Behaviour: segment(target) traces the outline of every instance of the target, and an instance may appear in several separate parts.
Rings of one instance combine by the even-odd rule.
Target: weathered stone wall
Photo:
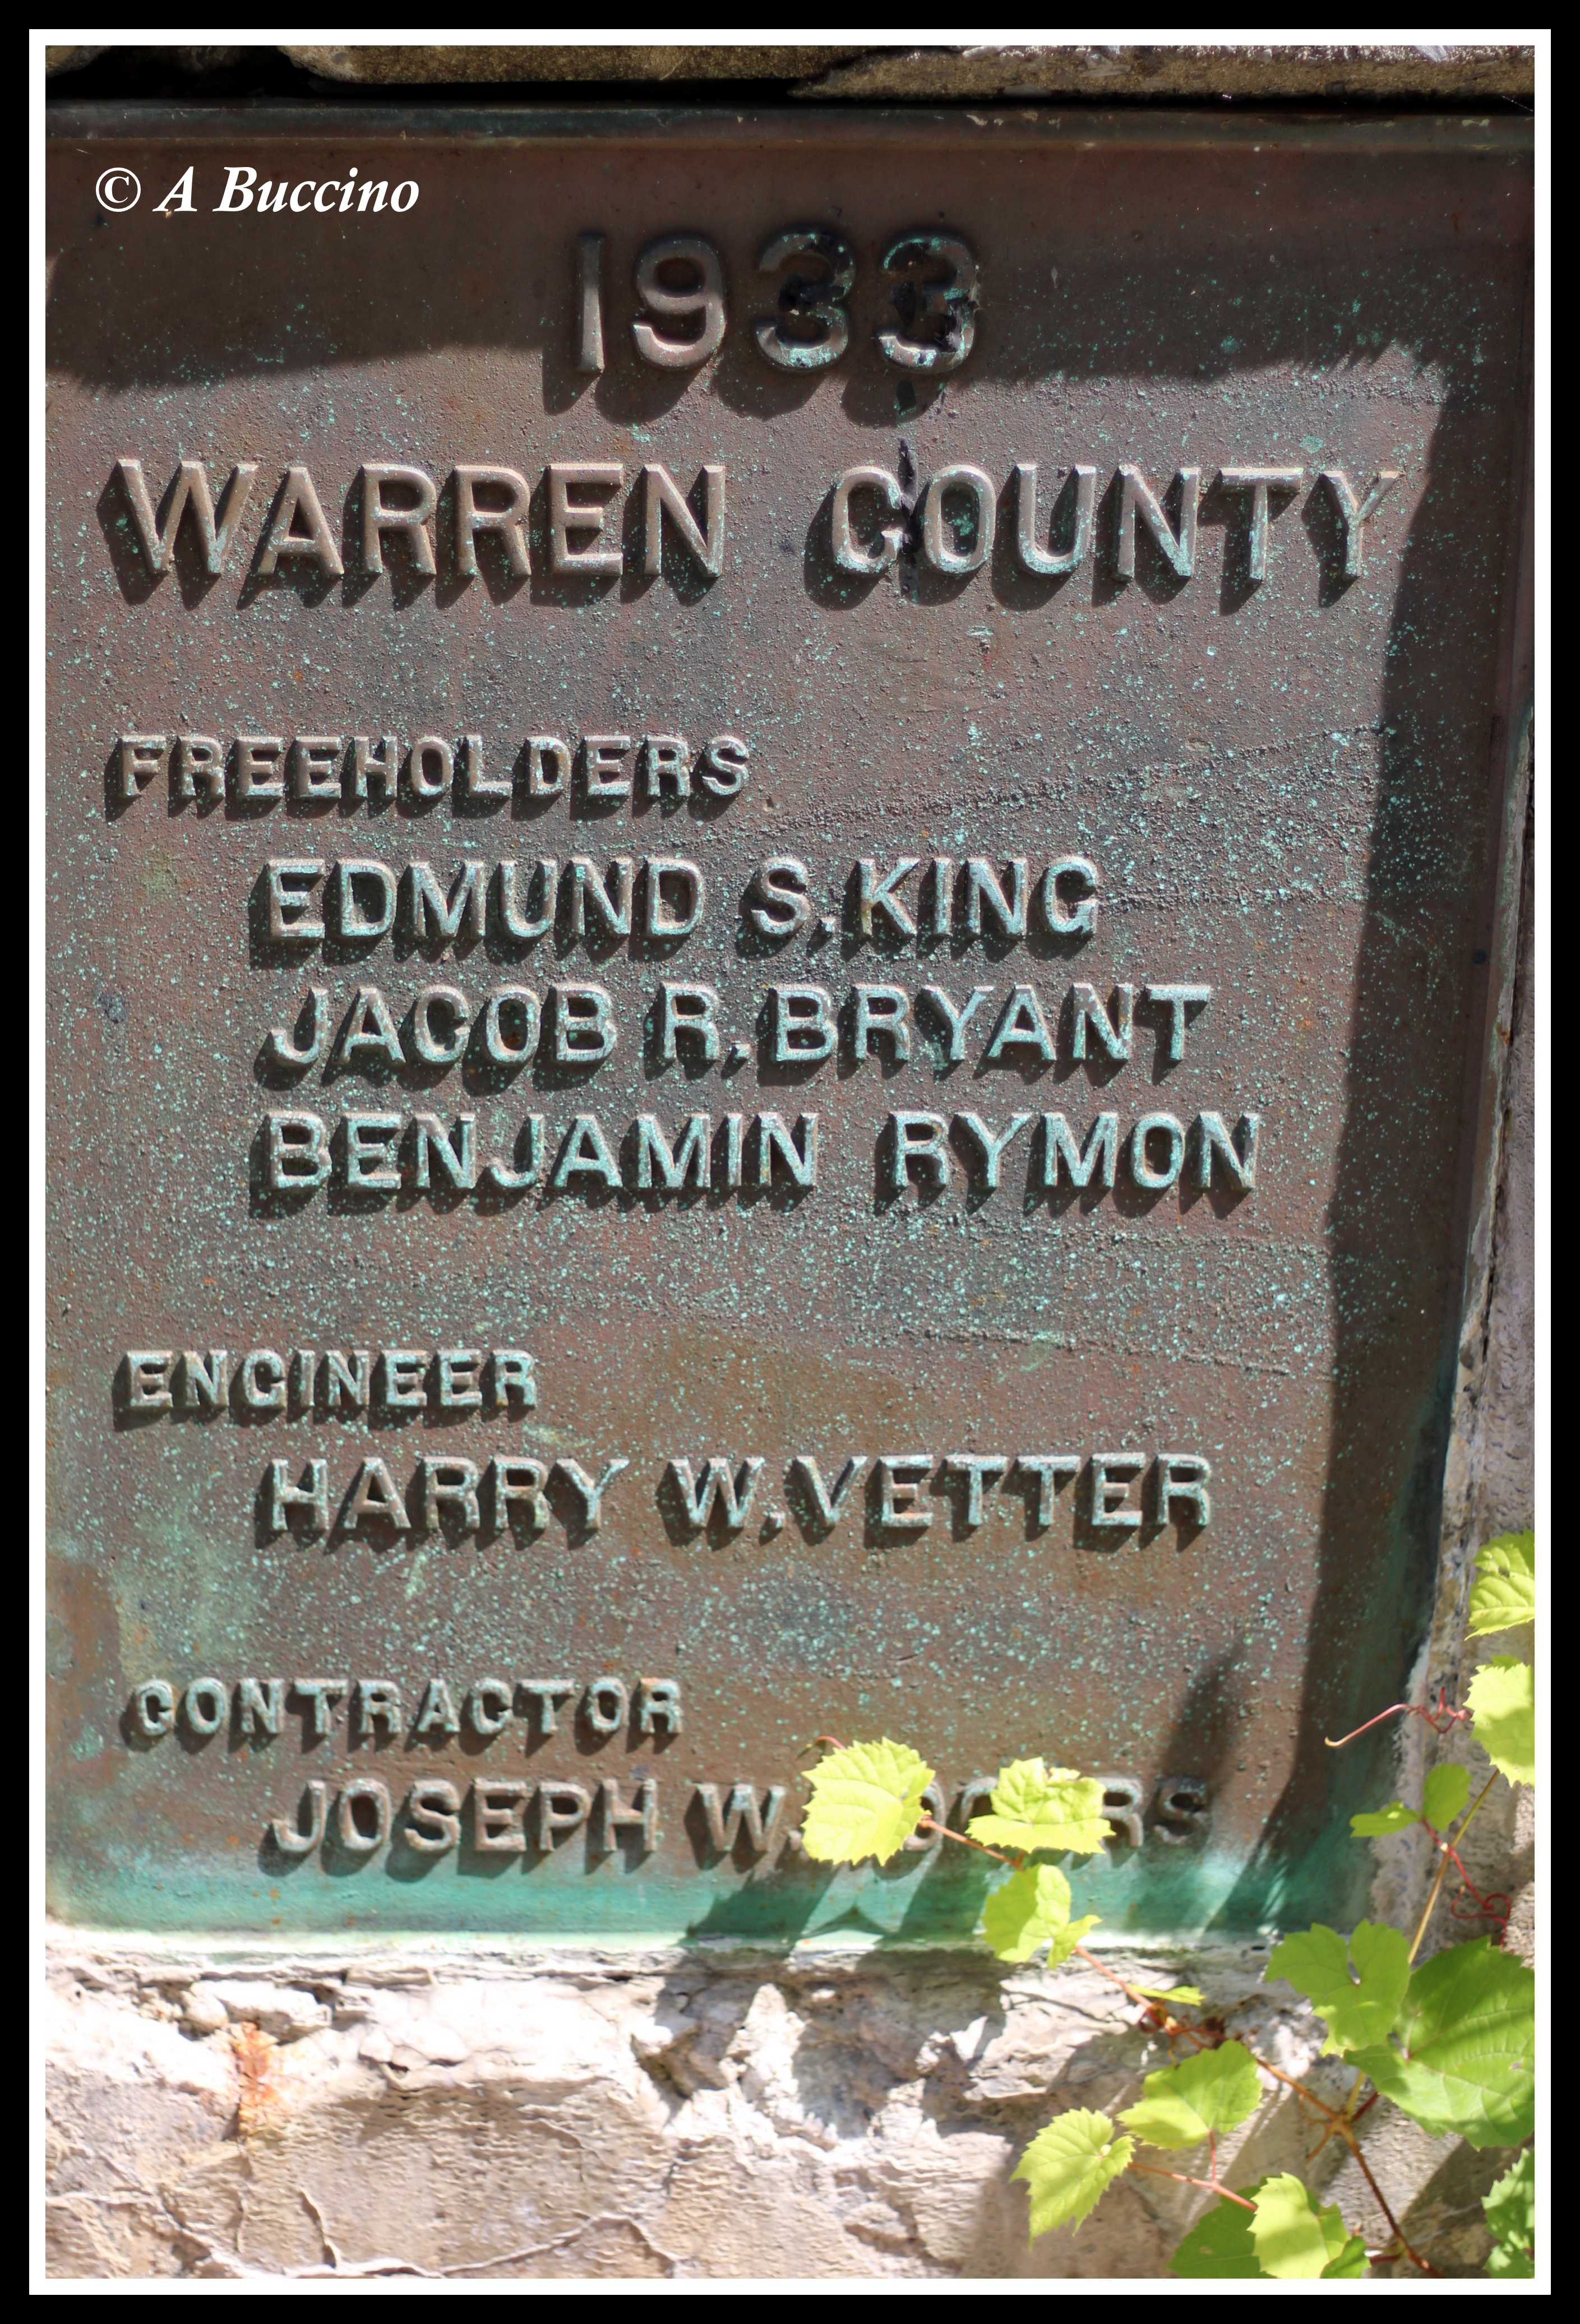
[[[1093,1973],[1003,1972],[984,1959],[885,1961],[828,1948],[768,1963],[737,1958],[529,1962],[499,1947],[215,1960],[61,1940],[54,1949],[51,1992],[51,2265],[59,2275],[920,2277],[1157,2277],[1194,2209],[1191,2190],[1131,2173],[1079,2233],[1027,2245],[1024,2190],[1009,2178],[1023,2143],[1059,2106],[1128,2104],[1152,2058],[1122,1996]],[[1455,2170],[1453,2148],[1379,2123],[1372,2151],[1383,2186],[1452,2269],[1480,2255],[1478,2195],[1491,2173]],[[1221,2015],[1273,2061],[1337,2095],[1344,2084],[1304,2009],[1261,1986],[1258,1955],[1246,1950],[1191,1963]],[[1304,2168],[1310,2131],[1291,2104],[1270,2101],[1229,2148],[1245,2174]],[[1363,2218],[1364,2197],[1346,2187],[1346,2210]]]
[[[818,102],[953,103],[1016,98],[1088,101],[1392,103],[1448,105],[1533,101],[1534,51],[1514,44],[1084,45],[1073,43],[907,47],[803,45],[284,45],[280,50],[209,45],[138,51],[75,45],[45,51],[50,76],[80,72],[104,60],[158,61],[175,75],[200,81],[243,71],[261,58],[278,56],[302,73],[331,86],[387,88],[601,86],[657,93],[725,82],[775,86],[792,98]]]
[[[1464,1616],[1477,1550],[1484,1541],[1535,1523],[1535,1397],[1534,859],[1529,765],[1523,767],[1510,804],[1502,993],[1494,1020],[1489,1076],[1495,1088],[1496,1146],[1492,1197],[1482,1205],[1473,1235],[1455,1418],[1446,1462],[1436,1622],[1417,1672],[1413,1700],[1461,1702],[1478,1666],[1492,1654],[1536,1652],[1533,1631],[1465,1642]],[[1533,1794],[1499,1780],[1468,1834],[1461,1857],[1478,1887],[1512,1899],[1510,1941],[1528,1960],[1534,1955]],[[1412,1928],[1425,1903],[1435,1867],[1428,1844],[1418,1831],[1381,1844],[1373,1905],[1381,1916]],[[1470,1771],[1473,1799],[1492,1771],[1465,1725],[1437,1737],[1418,1722],[1406,1721],[1400,1740],[1402,1797],[1416,1799],[1428,1766],[1439,1758],[1461,1761]],[[1430,1950],[1463,1938],[1449,1891],[1437,1906],[1428,1937]]]

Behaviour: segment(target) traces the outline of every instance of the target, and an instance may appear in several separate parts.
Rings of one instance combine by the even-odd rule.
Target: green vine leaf
[[[1493,1656],[1475,1674],[1465,1700],[1472,1713],[1475,1738],[1495,1766],[1512,1783],[1534,1784],[1535,1724],[1534,1678],[1530,1665],[1512,1656]]]
[[[1175,2274],[1187,2279],[1268,2278],[1272,2272],[1261,2265],[1252,2231],[1254,2215],[1241,2204],[1224,2199],[1202,2216],[1176,2250],[1169,2264]],[[1367,2273],[1364,2242],[1346,2234],[1337,2206],[1327,2206],[1316,2215],[1326,2260],[1315,2273],[1326,2279],[1354,2279]],[[1245,2197],[1260,2205],[1265,2191],[1279,2182],[1263,2179],[1244,2190]],[[1308,2240],[1306,2256],[1316,2255]]]
[[[1170,2273],[1186,2279],[1262,2278],[1263,2273],[1249,2232],[1253,2214],[1239,2203],[1224,2199],[1205,2212],[1178,2245],[1169,2261]],[[1255,2200],[1258,2185],[1245,2189],[1246,2197]]]
[[[935,1773],[910,1748],[886,1739],[874,1743],[858,1743],[829,1753],[808,1775],[811,1796],[801,1836],[806,1852],[818,1861],[852,1862],[871,1855],[882,1863],[893,1856],[918,1828],[924,1794]]]
[[[1098,1921],[1094,1914],[1071,1923],[1069,1883],[1057,1867],[1044,1865],[1021,1868],[989,1895],[983,1909],[983,1932],[997,1958],[1018,1963],[1030,1959],[1043,1943],[1049,1944],[1049,1967],[1059,1967]]]
[[[1149,2000],[1172,2006],[1200,2006],[1204,1999],[1203,1991],[1192,1986],[1181,1985],[1165,1988],[1154,1988],[1138,1985],[1130,1988],[1135,1993]]]
[[[1521,1626],[1536,1619],[1533,1532],[1527,1530],[1502,1535],[1482,1547],[1476,1560],[1476,1577],[1469,1599],[1467,1633],[1472,1638]]]
[[[1086,2218],[1111,2181],[1125,2169],[1133,2152],[1133,2140],[1117,2134],[1112,2122],[1100,2113],[1076,2108],[1058,2116],[1031,2140],[1012,2178],[1027,2181],[1030,2190],[1030,2232],[1033,2239],[1056,2227],[1068,2225],[1073,2230]]]
[[[1384,2041],[1395,2024],[1410,1979],[1407,1941],[1400,1932],[1387,1926],[1362,1922],[1348,1941],[1323,1923],[1283,1940],[1269,1959],[1267,1976],[1285,1979],[1309,2000],[1329,2028],[1322,2052],[1348,2052]]]
[[[1418,1812],[1396,1801],[1377,1811],[1361,1812],[1351,1817],[1352,1836],[1368,1838],[1391,1836],[1419,1822],[1421,1819]]]
[[[1427,1776],[1423,1790],[1422,1818],[1438,1832],[1446,1831],[1464,1807],[1469,1790],[1469,1770],[1457,1763],[1443,1763],[1432,1768]]]
[[[1494,2239],[1494,2248],[1485,2264],[1489,2275],[1530,2278],[1534,2273],[1535,2159],[1529,2148],[1520,2155],[1512,2168],[1495,2182],[1483,2200],[1483,2213]]]
[[[991,1797],[993,1812],[972,1819],[968,1828],[970,1836],[985,1844],[1021,1852],[1103,1853],[1110,1827],[1103,1812],[1104,1786],[1095,1779],[1080,1777],[1075,1770],[1047,1766],[1041,1758],[1013,1762],[1002,1768]]]
[[[1278,2280],[1314,2279],[1325,2274],[1333,2260],[1343,2258],[1348,2240],[1336,2206],[1330,2207],[1331,2223],[1318,2210],[1303,2181],[1286,2172],[1263,2181],[1255,2198],[1256,2209],[1249,2222],[1250,2238],[1264,2273]]]
[[[1369,2076],[1379,2089],[1431,2135],[1458,2135],[1476,2147],[1520,2144],[1534,2129],[1534,1975],[1526,1966],[1483,1938],[1442,1951],[1413,1972],[1396,2031],[1400,2049],[1388,2043],[1349,2052],[1350,2061]]]
[[[1229,2041],[1215,2050],[1200,2052],[1177,2065],[1147,2075],[1141,2099],[1119,2116],[1134,2137],[1159,2147],[1179,2148],[1197,2144],[1211,2133],[1230,2131],[1246,2119],[1261,2101],[1261,2087],[1255,2064],[1243,2043]]]
[[[1091,1930],[1100,1925],[1100,1915],[1086,1915],[1068,1923],[1068,1926],[1057,1934],[1050,1944],[1046,1965],[1050,1969],[1061,1967],[1068,1960],[1077,1946],[1082,1945]]]
[[[1352,2280],[1366,2277],[1369,2264],[1365,2242],[1361,2236],[1350,2235],[1345,2229],[1337,2205],[1323,2207],[1318,2216],[1329,2257],[1320,2274],[1326,2280]]]

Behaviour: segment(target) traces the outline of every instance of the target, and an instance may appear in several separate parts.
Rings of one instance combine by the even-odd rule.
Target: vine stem
[[[1024,1869],[1025,1855],[1012,1857],[975,1840],[969,1834],[960,1833],[928,1816],[919,1819],[919,1829],[935,1831],[941,1837],[953,1840],[1014,1869]],[[1073,1948],[1075,1954],[1147,2010],[1155,2020],[1159,2017],[1159,2007],[1150,1996],[1125,1979],[1079,1943]],[[1196,2030],[1181,2024],[1180,2030],[1189,2034]]]
[[[937,1832],[939,1837],[951,1840],[973,1849],[999,1862],[1018,1869],[1024,1867],[1024,1857],[1012,1857],[973,1839],[969,1834],[956,1831],[930,1816],[924,1814],[919,1818],[917,1829]]]
[[[1306,2085],[1284,2072],[1245,2045],[1258,2068],[1296,2092],[1298,2097],[1314,2106],[1349,2148],[1375,2200],[1391,2231],[1404,2254],[1422,2273],[1434,2277],[1439,2273],[1411,2246],[1375,2178],[1360,2146],[1346,2107],[1333,2108]]]
[[[1466,1709],[1451,1707],[1446,1704],[1446,1688],[1440,1686],[1438,1705],[1435,1711],[1427,1706],[1400,1702],[1389,1707],[1340,1738],[1324,1738],[1327,1748],[1340,1748],[1383,1720],[1400,1714],[1422,1718],[1439,1735],[1447,1732],[1452,1726],[1469,1718],[1471,1714]]]
[[[1339,1748],[1383,1720],[1403,1712],[1408,1712],[1414,1707],[1403,1702],[1391,1706],[1344,1737],[1338,1738],[1324,1738],[1327,1748]]]
[[[1356,2102],[1366,2080],[1364,2074],[1357,2073],[1344,2101],[1342,2112],[1342,2119],[1353,2123],[1357,2117]],[[1317,2146],[1307,2157],[1307,2162],[1316,2161],[1335,2133],[1336,2125],[1330,2121]]]
[[[1206,2179],[1137,2162],[1132,2159],[1127,2168],[1150,2175],[1158,2176],[1203,2189],[1249,2210],[1254,2214],[1257,2207],[1253,2202],[1223,2184],[1215,2176]]]
[[[1409,2243],[1362,2153],[1346,2109],[1333,2107],[1295,2078],[1289,2076],[1245,2045],[1256,2067],[1313,2105],[1350,2149],[1397,2244],[1420,2273],[1435,2277],[1439,2273]],[[1015,1869],[1023,1868],[1024,1857],[1012,1858],[926,1816],[919,1819],[918,1827],[956,1840]],[[1145,1993],[1116,1973],[1079,1943],[1072,1949],[1076,1956],[1156,2016],[1156,2006]],[[1245,2198],[1233,2195],[1228,2189],[1154,2166],[1132,2163],[1131,2167],[1197,2185],[1245,2204]],[[1178,2020],[1175,2023],[1201,2047],[1206,2046],[1207,2037]]]
[[[1458,1861],[1454,1843],[1434,1832],[1433,1836],[1439,1851],[1439,1862],[1426,1904],[1407,1956],[1407,1963],[1412,1966],[1424,1941],[1430,1920],[1438,1900],[1451,1863]],[[1461,1822],[1455,1841],[1462,1840],[1465,1831],[1495,1784],[1498,1771],[1494,1769]],[[1464,1868],[1460,1865],[1461,1876],[1465,1877]]]
[[[1360,2148],[1348,2120],[1342,2124],[1342,2133],[1400,2251],[1422,2274],[1437,2278],[1441,2273],[1412,2246],[1393,2213]]]

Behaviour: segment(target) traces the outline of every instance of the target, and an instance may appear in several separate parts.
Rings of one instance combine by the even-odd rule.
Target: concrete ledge
[[[508,1946],[385,1947],[254,1956],[59,1932],[50,1946],[49,2253],[55,2277],[319,2278],[1157,2278],[1203,2197],[1163,2179],[1126,2178],[1079,2234],[1026,2242],[1025,2190],[1010,2179],[1025,2140],[1060,2106],[1123,2107],[1167,2053],[1116,1987],[1092,1972],[1005,1971],[985,1956],[905,1960],[842,1945],[806,1948],[781,1960],[513,1953]],[[1451,2274],[1471,2273],[1487,2246],[1479,2198],[1499,2166],[1374,2108],[1367,2154],[1387,2193]],[[1317,2057],[1321,2029],[1289,1993],[1261,1984],[1264,1953],[1244,1946],[1200,1952],[1188,1964],[1219,2016],[1279,2065],[1340,2095],[1345,2070]],[[1296,2104],[1272,2096],[1224,2148],[1238,2175],[1303,2168],[1310,2136]],[[1354,2218],[1380,2232],[1357,2175],[1332,2148],[1317,2170]]]

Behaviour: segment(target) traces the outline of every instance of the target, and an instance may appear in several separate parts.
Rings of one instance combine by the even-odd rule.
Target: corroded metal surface
[[[80,109],[52,151],[51,584],[51,1753],[56,1905],[69,1919],[139,1925],[785,1934],[841,1922],[911,1935],[969,1932],[981,1884],[938,1847],[860,1874],[808,1866],[792,1845],[798,1752],[815,1733],[903,1735],[932,1758],[951,1814],[1004,1756],[1037,1751],[1111,1777],[1113,1849],[1082,1882],[1092,1908],[1135,1929],[1248,1925],[1357,1902],[1345,1821],[1373,1770],[1322,1743],[1398,1693],[1426,1622],[1488,1033],[1486,978],[1510,745],[1524,704],[1519,600],[1529,173],[1521,124],[388,113],[135,118]],[[215,208],[234,169],[309,194],[281,212]],[[418,188],[403,212],[353,207],[367,180]]]

